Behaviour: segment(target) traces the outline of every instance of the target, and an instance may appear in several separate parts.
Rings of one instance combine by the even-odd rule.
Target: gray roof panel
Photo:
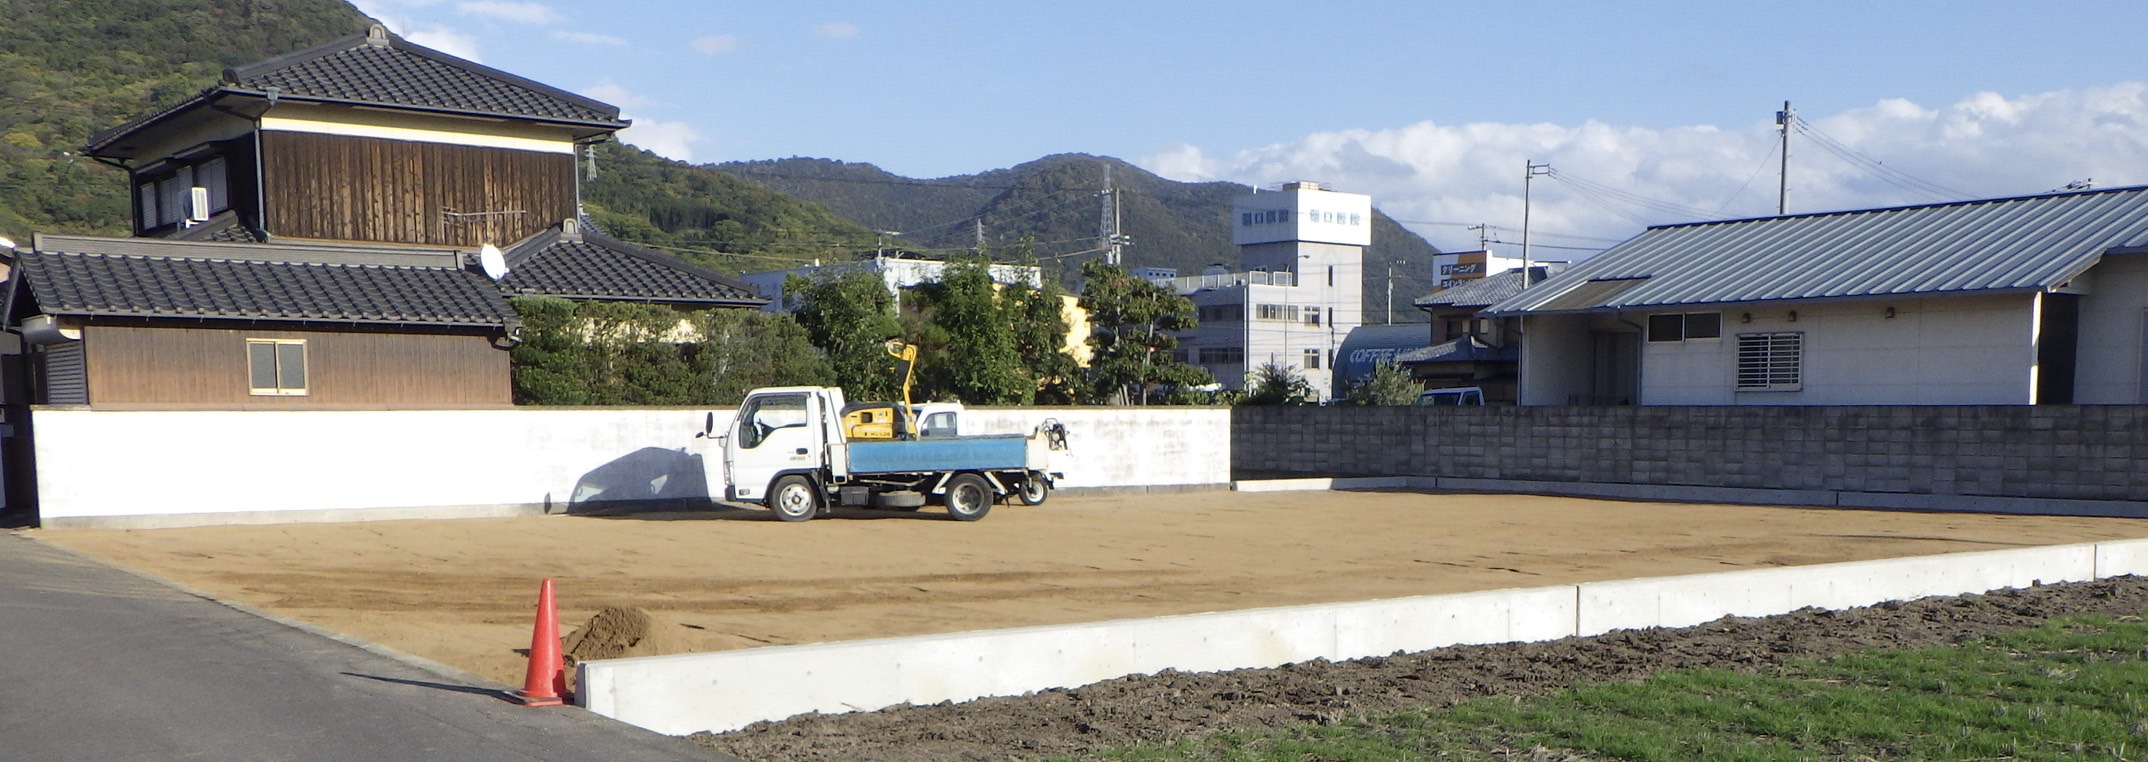
[[[2097,191],[1655,227],[1492,308],[1495,313],[1548,312],[1866,296],[2039,290],[2061,285],[2093,265],[2107,250],[2148,245],[2148,186]],[[1607,293],[1590,294],[1591,284],[1645,277],[1646,281]]]

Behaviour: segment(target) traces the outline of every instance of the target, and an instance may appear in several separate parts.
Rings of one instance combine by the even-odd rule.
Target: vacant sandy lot
[[[1116,498],[1057,498],[1042,507],[1002,506],[980,523],[953,523],[935,508],[914,514],[857,511],[803,524],[776,523],[760,511],[733,508],[614,517],[547,517],[141,530],[38,530],[37,537],[245,603],[513,684],[520,684],[539,579],[556,578],[563,627],[570,630],[607,606],[639,607],[655,614],[661,651],[710,650],[1365,599],[2126,538],[2148,537],[2148,521],[1638,503],[1543,497],[1372,493],[1211,493]]]

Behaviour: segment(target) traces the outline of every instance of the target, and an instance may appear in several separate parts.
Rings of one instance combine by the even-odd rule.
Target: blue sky
[[[1790,99],[1809,127],[1792,138],[1790,211],[1814,211],[2041,192],[2091,178],[2096,188],[2148,183],[2148,68],[2139,62],[2140,36],[2148,31],[2148,3],[2130,2],[1499,2],[795,2],[363,0],[357,5],[411,40],[622,106],[636,123],[623,140],[692,163],[804,156],[870,162],[902,175],[932,177],[987,171],[1066,151],[1117,156],[1173,178],[1263,184],[1307,178],[1363,194],[1445,250],[1475,248],[1471,223],[1495,225],[1495,241],[1518,238],[1524,162],[1550,162],[1558,175],[1535,181],[1532,233],[1566,237],[1576,256],[1652,224],[1774,212],[1776,184],[1774,111]]]

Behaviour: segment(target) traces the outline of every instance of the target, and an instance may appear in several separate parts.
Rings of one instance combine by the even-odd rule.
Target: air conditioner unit
[[[186,221],[188,226],[205,222],[209,220],[211,214],[209,189],[201,186],[190,187],[186,210]]]

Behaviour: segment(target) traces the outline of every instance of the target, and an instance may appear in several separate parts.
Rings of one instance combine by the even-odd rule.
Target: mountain
[[[215,82],[224,68],[288,53],[366,30],[369,20],[344,0],[154,0],[0,0],[0,18],[6,19],[7,34],[0,36],[0,187],[0,232],[26,244],[32,232],[124,235],[128,230],[129,200],[124,173],[72,153],[95,133],[182,100]]]
[[[1044,264],[1070,273],[1097,248],[1106,170],[1119,200],[1120,232],[1134,240],[1123,256],[1129,266],[1172,267],[1190,276],[1213,264],[1240,270],[1237,248],[1230,242],[1232,199],[1247,192],[1247,186],[1223,182],[1185,183],[1168,180],[1116,158],[1062,153],[1002,170],[934,179],[913,179],[889,173],[871,164],[806,158],[724,163],[707,166],[817,204],[875,231],[901,231],[900,247],[933,255],[973,249],[979,234],[996,251],[1031,237]],[[1372,244],[1365,253],[1366,320],[1385,322],[1389,264],[1393,264],[1398,323],[1424,320],[1407,302],[1431,289],[1430,258],[1438,250],[1376,209]]]
[[[680,257],[729,274],[790,268],[816,260],[847,259],[874,248],[875,233],[814,203],[803,201],[726,173],[671,160],[628,145],[610,141],[597,147],[593,175],[585,168],[583,189],[585,210],[608,232],[625,240],[655,246]]]

